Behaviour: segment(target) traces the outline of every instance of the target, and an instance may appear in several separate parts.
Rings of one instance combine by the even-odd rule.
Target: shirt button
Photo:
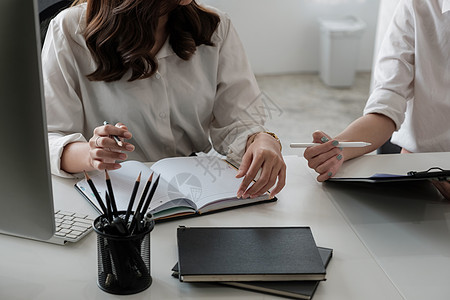
[[[166,118],[166,113],[162,112],[160,114],[159,112],[159,117],[163,119]]]
[[[158,81],[161,77],[160,73],[156,73],[155,76],[157,80],[158,78]]]

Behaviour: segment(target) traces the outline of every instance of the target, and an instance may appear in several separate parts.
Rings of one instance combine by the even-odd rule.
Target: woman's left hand
[[[271,198],[281,191],[285,184],[286,174],[286,166],[282,156],[279,142],[269,134],[262,132],[255,134],[253,141],[249,142],[246,150],[243,156],[239,171],[236,177],[239,178],[244,177],[237,193],[238,198],[253,198],[263,194],[266,192],[276,184],[275,188],[270,193]],[[259,177],[254,184],[249,187],[250,183],[255,179],[259,170],[262,170]]]

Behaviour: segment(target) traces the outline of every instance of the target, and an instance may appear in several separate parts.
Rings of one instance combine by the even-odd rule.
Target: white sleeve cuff
[[[61,157],[65,146],[70,143],[75,142],[86,142],[86,140],[81,133],[76,133],[67,135],[63,135],[58,133],[49,133],[48,135],[50,158],[51,173],[58,176],[62,177],[71,178],[77,178],[82,177],[82,173],[75,174],[71,174],[61,170]]]
[[[252,135],[259,132],[263,132],[267,130],[263,127],[264,126],[258,125],[248,129],[240,134],[240,135],[236,137],[232,143],[228,145],[228,150],[226,154],[228,160],[229,160],[238,165],[240,165],[242,160],[242,158],[245,152],[248,138]]]
[[[392,119],[396,126],[396,130],[400,130],[399,129],[405,118],[405,114],[406,110],[407,102],[405,98],[394,92],[387,90],[382,89],[378,89],[373,92],[369,98],[364,109],[364,115],[371,113],[376,113],[384,115]]]

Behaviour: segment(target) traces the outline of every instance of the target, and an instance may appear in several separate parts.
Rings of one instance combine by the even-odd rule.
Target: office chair
[[[400,153],[401,151],[401,147],[390,142],[390,138],[389,140],[385,142],[382,146],[377,149],[377,154],[391,154]]]
[[[62,10],[70,6],[73,1],[69,0],[38,0],[39,17],[40,21],[41,39],[41,46],[43,44],[49,24],[52,18],[58,14]]]

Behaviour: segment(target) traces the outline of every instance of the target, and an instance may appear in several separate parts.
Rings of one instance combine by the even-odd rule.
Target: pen
[[[339,142],[339,144],[335,147],[344,147],[342,148],[351,147],[364,147],[372,145],[370,144],[372,143],[364,142]],[[292,148],[303,148],[310,147],[318,145],[322,145],[319,143],[291,143],[290,146]]]
[[[123,143],[118,136],[114,135],[110,136],[114,139],[118,146],[122,147],[123,145]],[[104,125],[108,125],[110,123],[106,121],[103,122]]]

